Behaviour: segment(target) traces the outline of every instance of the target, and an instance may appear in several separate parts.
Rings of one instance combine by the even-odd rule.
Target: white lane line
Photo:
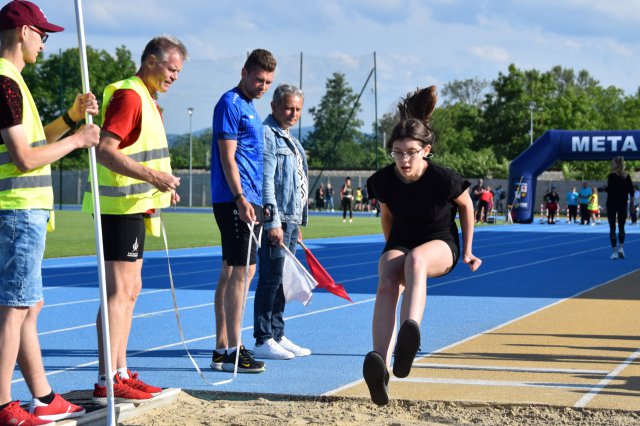
[[[519,367],[501,366],[488,366],[464,364],[423,363],[414,363],[411,368],[440,369],[478,370],[495,371],[518,372],[544,373],[575,374],[607,375],[610,372],[607,370],[594,370],[574,369],[552,368]]]
[[[447,350],[459,345],[477,338],[483,335],[491,333],[501,328],[536,314],[568,300],[589,292],[600,287],[605,286],[613,282],[636,272],[636,270],[623,274],[608,281],[594,286],[588,289],[579,292],[573,295],[562,299],[510,320],[489,329],[440,348],[428,354],[416,358],[416,360],[425,359],[439,354]],[[364,382],[364,379],[359,379],[329,391],[322,394],[322,396],[330,396],[355,386]],[[504,270],[514,269],[512,268],[504,268]],[[439,286],[437,284],[431,287]]]
[[[372,298],[352,303],[347,303],[337,306],[291,316],[283,318],[286,321],[309,316],[347,308],[358,305],[375,301],[375,298]],[[178,346],[182,347],[182,342],[176,342],[134,352],[126,356],[132,358],[139,355]],[[49,376],[56,375],[89,366],[98,365],[98,360],[48,372],[44,375]],[[185,339],[185,344],[197,342],[210,339],[215,339],[216,334],[209,335],[186,340]],[[240,331],[253,331],[253,323],[249,326],[245,327]],[[11,384],[23,382],[25,378],[20,378],[12,380]]]
[[[42,336],[54,334],[82,329],[87,328],[91,328],[95,327],[95,321],[94,323],[84,324],[76,326],[48,331],[44,332],[38,333],[38,336]],[[131,318],[135,319],[152,317],[174,312],[173,308],[169,309],[163,310],[140,314],[135,315]],[[208,303],[179,308],[179,311],[183,311],[201,308],[211,306],[215,303],[211,302]],[[253,298],[253,296],[248,298],[249,299]]]
[[[443,384],[450,385],[484,386],[501,387],[521,387],[544,388],[573,389],[579,389],[588,388],[592,385],[584,384],[558,383],[538,382],[525,382],[511,381],[489,380],[475,380],[453,379],[416,378],[407,378],[403,379],[391,378],[391,382],[410,383]]]
[[[605,377],[595,386],[586,394],[579,400],[578,400],[574,406],[576,408],[583,408],[602,390],[612,381],[630,364],[637,359],[640,355],[640,348],[632,354],[622,363],[612,371]]]
[[[86,299],[73,301],[54,304],[44,305],[43,308],[62,307],[77,304],[94,302],[98,302],[101,300],[98,298],[94,298],[90,299]],[[177,290],[195,288],[208,286],[212,287],[215,283],[213,281],[205,283],[182,286],[178,287]],[[148,295],[170,291],[170,287],[165,289],[159,289],[142,291],[139,295],[139,297]]]

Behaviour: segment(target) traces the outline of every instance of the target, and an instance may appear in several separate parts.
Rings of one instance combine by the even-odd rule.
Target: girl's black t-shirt
[[[370,196],[386,204],[393,217],[393,222],[390,239],[398,240],[409,239],[413,241],[417,238],[425,242],[434,239],[442,239],[458,241],[458,233],[455,219],[458,207],[454,200],[470,187],[470,183],[453,170],[438,165],[425,159],[429,163],[426,171],[416,182],[406,183],[400,179],[396,173],[394,163],[378,171],[369,178],[367,185]]]

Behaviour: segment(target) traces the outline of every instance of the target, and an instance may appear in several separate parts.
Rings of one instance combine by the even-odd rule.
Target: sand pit
[[[473,425],[498,425],[502,426],[531,425],[640,425],[640,412],[586,409],[544,406],[520,405],[498,406],[494,405],[420,401],[402,401],[392,400],[388,406],[378,407],[364,399],[326,397],[288,399],[272,396],[246,396],[237,394],[182,392],[175,404],[154,410],[142,416],[129,419],[122,425],[247,425],[256,426],[309,425]]]

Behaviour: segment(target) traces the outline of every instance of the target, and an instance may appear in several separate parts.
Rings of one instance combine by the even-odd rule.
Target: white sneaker
[[[623,259],[625,258],[625,254],[623,249],[621,247],[618,251],[618,257],[619,259]]]
[[[282,360],[292,359],[295,355],[291,352],[287,350],[280,345],[272,338],[270,338],[261,345],[256,345],[253,350],[255,358],[263,359]]]
[[[278,344],[283,348],[293,354],[297,357],[304,356],[309,356],[311,353],[311,349],[303,348],[295,344],[288,339],[284,335],[281,340]]]
[[[618,259],[618,253],[614,252],[610,257],[611,260],[615,260]]]

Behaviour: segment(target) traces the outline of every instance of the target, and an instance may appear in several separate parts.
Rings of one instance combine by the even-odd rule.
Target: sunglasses
[[[29,25],[28,27],[39,35],[40,35],[42,43],[44,44],[48,40],[49,36],[50,35],[40,30],[33,26],[31,26]]]

